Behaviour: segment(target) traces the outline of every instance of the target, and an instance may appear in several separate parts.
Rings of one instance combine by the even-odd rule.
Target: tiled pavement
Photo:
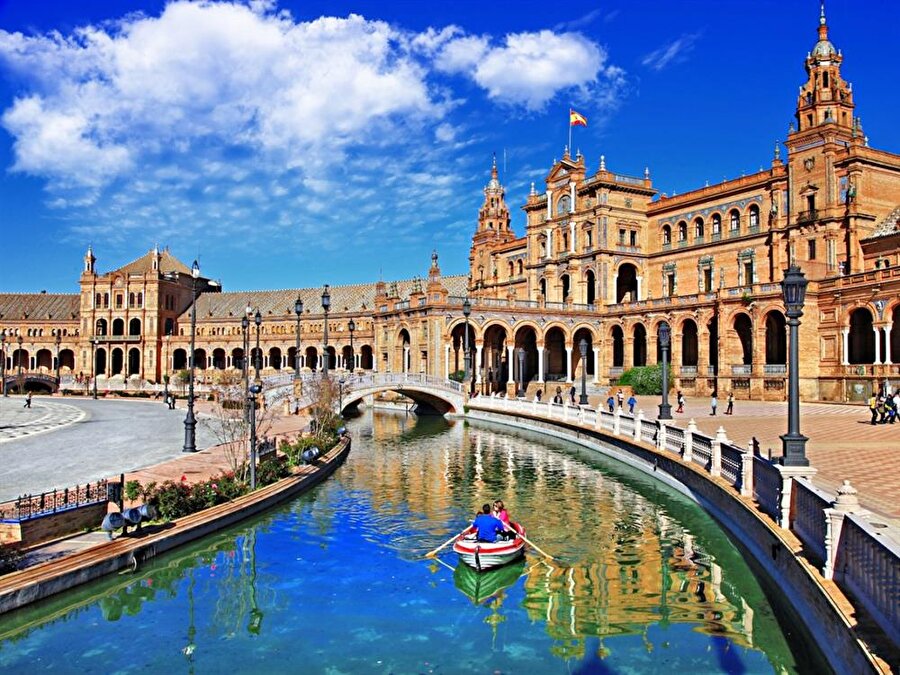
[[[35,398],[30,409],[24,407],[24,399],[20,397],[5,397],[0,406],[0,443],[12,441],[43,432],[59,429],[82,420],[86,417],[86,411],[71,405],[46,399]]]
[[[870,425],[870,412],[865,406],[818,403],[803,403],[800,414],[800,431],[809,438],[806,448],[811,465],[818,470],[813,481],[820,487],[833,491],[847,478],[859,492],[859,499],[863,506],[900,526],[900,422],[890,425]],[[672,412],[677,424],[684,427],[692,417],[702,432],[711,436],[722,426],[733,443],[746,447],[751,438],[756,437],[763,456],[770,449],[773,456],[780,456],[782,444],[780,436],[787,431],[787,403],[736,401],[733,415],[725,416],[725,400],[720,398],[716,417],[710,416],[709,399],[687,400],[684,414]],[[658,398],[639,397],[639,407],[648,416],[657,417]]]

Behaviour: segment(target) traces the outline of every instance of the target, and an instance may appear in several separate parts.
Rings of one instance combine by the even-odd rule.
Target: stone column
[[[546,190],[547,204],[547,211],[546,215],[548,220],[552,217],[552,194],[550,190]]]
[[[810,466],[784,466],[777,463],[775,466],[781,475],[782,481],[778,509],[779,516],[778,521],[779,526],[785,529],[790,529],[790,516],[792,492],[793,478],[806,478],[810,481],[817,472],[816,469]]]
[[[893,324],[888,322],[884,327],[885,336],[886,338],[885,343],[885,347],[884,364],[892,365],[891,340],[891,335]]]
[[[692,462],[693,440],[693,436],[697,431],[697,427],[693,418],[691,418],[685,431],[684,432],[684,445],[682,457],[683,461],[690,463]]]
[[[875,353],[874,364],[881,364],[881,354],[880,327],[873,326],[873,330],[875,334]]]
[[[449,380],[449,366],[451,346],[449,343],[445,343],[445,353],[444,374],[444,378]]]
[[[572,347],[565,347],[566,355],[566,382],[572,382]]]
[[[824,510],[826,520],[825,549],[825,562],[823,570],[823,575],[826,580],[834,579],[835,569],[835,562],[842,528],[845,515],[852,513],[865,514],[866,510],[860,508],[857,495],[858,491],[850,484],[849,480],[844,480],[842,486],[838,488],[836,500],[832,503],[832,507]]]
[[[576,249],[576,243],[575,239],[576,237],[575,222],[570,220],[570,247],[569,249],[570,253],[575,253]]]
[[[544,381],[544,346],[537,346],[538,360],[538,382],[543,383]]]
[[[570,192],[570,208],[569,212],[573,214],[576,210],[576,191],[575,187],[576,187],[574,182],[570,182],[569,186]]]
[[[636,279],[636,293],[637,297],[633,300],[636,302],[642,300],[642,276],[637,274]]]
[[[482,380],[482,373],[483,369],[481,365],[482,361],[482,356],[483,344],[476,344],[475,365],[474,364],[475,372],[475,381],[476,385],[481,384]]]
[[[548,257],[553,257],[553,240],[552,236],[553,232],[552,228],[548,228],[545,230],[547,239],[547,248],[546,252]]]
[[[514,376],[514,345],[507,345],[508,363],[508,372],[507,385],[515,383]]]
[[[597,347],[592,347],[593,355],[594,373],[592,383],[597,385],[599,382],[599,355],[600,349]]]
[[[844,328],[841,330],[842,338],[842,348],[841,361],[842,365],[849,365],[849,328]]]
[[[724,428],[720,426],[716,434],[711,443],[711,459],[709,472],[711,476],[716,477],[721,476],[721,445],[729,442]]]

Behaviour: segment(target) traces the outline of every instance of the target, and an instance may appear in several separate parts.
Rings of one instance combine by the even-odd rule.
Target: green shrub
[[[140,481],[136,480],[130,480],[125,483],[124,492],[126,499],[131,502],[136,501],[143,492]]]
[[[461,370],[451,373],[448,378],[453,381],[460,382],[464,381],[465,375],[465,370]]]
[[[618,380],[618,386],[630,386],[635,394],[640,395],[658,395],[662,393],[662,367],[660,363],[652,366],[647,366],[635,367],[624,372]],[[669,366],[669,385],[671,390],[673,381],[671,363]]]
[[[186,483],[167,480],[158,487],[153,497],[152,502],[157,509],[161,518],[171,520],[187,515],[192,512],[191,487]]]
[[[277,458],[273,457],[265,460],[260,463],[257,469],[257,484],[262,486],[271,484],[287,476],[289,473],[288,467],[281,461]]]

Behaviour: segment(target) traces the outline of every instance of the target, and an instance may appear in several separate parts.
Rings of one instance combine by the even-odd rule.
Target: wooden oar
[[[546,557],[552,560],[557,560],[553,556],[547,553],[531,541],[523,534],[519,532],[519,535],[527,544]]]
[[[448,540],[440,546],[433,550],[425,554],[425,558],[433,557],[436,553],[444,548],[450,544],[469,529],[468,525],[464,530],[459,533],[454,535]]]

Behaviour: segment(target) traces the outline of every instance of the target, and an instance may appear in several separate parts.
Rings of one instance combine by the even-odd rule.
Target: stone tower
[[[484,201],[479,211],[478,224],[473,239],[470,255],[470,277],[475,284],[488,282],[493,272],[491,258],[491,250],[516,238],[510,227],[510,215],[505,199],[505,190],[499,181],[495,155],[491,169],[491,177],[484,189]]]

